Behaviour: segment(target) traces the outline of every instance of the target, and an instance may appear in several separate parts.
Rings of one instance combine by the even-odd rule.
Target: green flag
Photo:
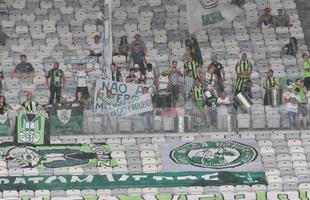
[[[0,136],[12,136],[12,127],[10,125],[10,120],[8,116],[8,112],[4,112],[3,114],[0,114]]]

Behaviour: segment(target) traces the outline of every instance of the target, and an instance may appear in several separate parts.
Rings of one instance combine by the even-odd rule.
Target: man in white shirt
[[[295,125],[296,127],[297,122],[298,106],[300,102],[300,96],[297,94],[300,92],[300,88],[296,88],[294,91],[294,93],[289,95],[289,96],[285,98],[285,102],[287,103],[287,111],[289,119],[291,129],[293,129]]]
[[[101,55],[102,57],[103,48],[103,44],[104,43],[100,42],[100,36],[98,35],[97,34],[94,38],[94,43],[90,45],[90,56],[96,56],[98,59]]]

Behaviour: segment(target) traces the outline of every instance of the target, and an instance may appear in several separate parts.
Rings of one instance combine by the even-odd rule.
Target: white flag
[[[231,22],[234,18],[238,16],[242,11],[240,8],[230,3],[229,0],[187,0],[187,16],[189,29],[190,33],[194,33],[201,30],[210,28],[219,27]]]

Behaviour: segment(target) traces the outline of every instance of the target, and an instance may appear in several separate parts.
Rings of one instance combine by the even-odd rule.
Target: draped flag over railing
[[[227,0],[187,0],[187,15],[189,30],[190,33],[194,33],[200,30],[203,30],[209,28],[220,27],[232,21],[237,16],[243,12],[238,6],[232,4]]]

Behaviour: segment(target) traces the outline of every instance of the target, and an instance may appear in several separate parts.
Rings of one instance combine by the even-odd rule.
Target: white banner
[[[230,22],[237,16],[242,13],[242,10],[238,7],[230,3],[229,0],[187,0],[187,16],[189,29],[190,33],[194,33],[200,30],[203,30],[209,28],[220,27]]]
[[[104,113],[106,109],[104,107],[104,102],[102,102],[98,96],[106,96],[108,90],[112,90],[112,103],[113,107],[120,105],[121,105],[135,101],[138,97],[143,95],[143,91],[144,87],[148,87],[150,91],[148,91],[152,96],[154,93],[154,87],[151,87],[147,85],[139,84],[135,84],[118,82],[101,79],[97,79],[99,80],[96,80],[95,95],[94,100],[94,108],[95,112],[100,113]]]

